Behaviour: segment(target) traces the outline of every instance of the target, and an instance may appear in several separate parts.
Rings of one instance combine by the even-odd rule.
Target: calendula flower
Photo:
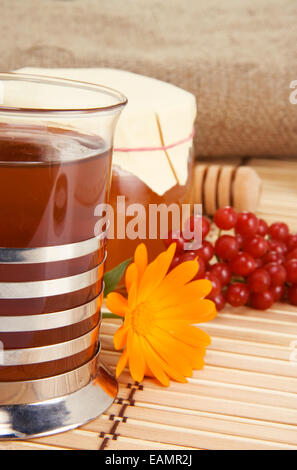
[[[174,242],[166,251],[161,253],[154,261],[148,264],[148,256],[146,246],[141,243],[136,249],[133,262],[127,268],[125,278],[128,298],[123,297],[120,293],[112,292],[107,296],[106,305],[110,311],[124,319],[123,325],[117,330],[114,336],[114,345],[117,350],[123,350],[116,369],[117,378],[128,364],[132,378],[140,383],[145,375],[153,376],[165,386],[169,386],[170,379],[180,382],[187,382],[186,377],[191,377],[194,369],[201,369],[204,364],[203,360],[207,347],[210,343],[210,338],[205,332],[192,325],[199,323],[209,321],[216,316],[216,309],[214,304],[211,300],[203,299],[210,293],[212,286],[209,280],[192,280],[198,272],[198,260],[187,261],[168,271],[175,253],[176,246]]]

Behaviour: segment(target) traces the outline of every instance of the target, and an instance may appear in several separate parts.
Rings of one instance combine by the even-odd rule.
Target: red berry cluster
[[[209,218],[192,215],[185,225],[194,233],[195,223],[200,225],[202,233],[202,246],[198,249],[185,250],[185,238],[182,233],[171,232],[165,243],[167,247],[174,241],[177,245],[176,254],[171,265],[171,269],[182,262],[197,258],[199,263],[199,270],[195,279],[209,279],[212,283],[212,290],[208,298],[214,301],[218,310],[224,309],[226,302],[236,307],[248,304],[254,308],[264,310],[270,308],[275,301],[286,300],[290,301],[293,305],[297,305],[297,233],[291,234],[287,225],[281,222],[276,222],[269,226],[263,219],[258,219],[252,212],[244,212],[238,213],[230,206],[218,209],[214,216],[214,223],[221,230],[227,231],[232,230],[231,234],[220,234],[214,244],[206,239],[211,227]],[[216,257],[216,262],[211,262]]]

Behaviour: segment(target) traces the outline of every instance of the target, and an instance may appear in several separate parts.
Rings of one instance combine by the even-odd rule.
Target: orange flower
[[[116,349],[123,351],[116,368],[116,376],[119,376],[128,363],[132,378],[140,383],[145,375],[155,376],[164,386],[169,386],[170,378],[179,382],[187,382],[186,377],[192,376],[193,369],[201,369],[204,364],[203,358],[207,347],[210,343],[210,337],[205,333],[191,324],[209,321],[215,317],[217,313],[213,302],[204,298],[211,290],[212,286],[210,280],[193,280],[198,270],[198,262],[194,260],[184,262],[167,273],[175,253],[176,246],[174,242],[166,251],[161,253],[154,261],[149,264],[146,246],[141,243],[136,249],[133,262],[127,267],[125,279],[128,295],[128,299],[115,292],[110,293],[107,297],[106,305],[111,312],[124,318],[124,322],[114,335],[114,344]]]

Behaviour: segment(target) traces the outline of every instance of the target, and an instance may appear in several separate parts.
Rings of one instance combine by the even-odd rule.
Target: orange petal
[[[128,303],[129,309],[134,310],[137,304],[138,288],[138,282],[136,281],[134,281],[131,286],[128,295]]]
[[[156,334],[154,329],[154,333],[147,335],[147,339],[155,350],[168,364],[172,366],[182,375],[187,377],[191,377],[193,372],[191,366],[187,360],[185,360],[184,356],[178,352],[173,340],[170,341],[161,334]]]
[[[135,263],[131,263],[127,268],[126,270],[125,277],[125,283],[128,293],[133,283],[138,281],[138,271],[137,267]]]
[[[175,242],[168,247],[167,251],[163,252],[151,263],[147,267],[140,282],[139,289],[138,303],[144,302],[148,298],[160,284],[164,278],[169,268],[173,258],[175,252],[176,246]]]
[[[209,335],[200,329],[194,326],[185,324],[185,325],[180,322],[174,322],[174,323],[170,320],[163,321],[158,321],[155,325],[168,331],[173,336],[183,342],[191,346],[196,347],[201,347],[205,348],[211,344],[211,340]]]
[[[185,298],[187,303],[196,299],[201,299],[207,296],[211,292],[212,286],[211,281],[202,279],[200,280],[195,280],[189,283],[178,288],[173,284],[172,287],[171,293],[156,300],[154,294],[152,296],[150,300],[151,305],[159,310],[181,304],[185,302]]]
[[[138,334],[133,334],[129,348],[129,366],[130,372],[132,377],[135,381],[140,382],[143,380],[146,364],[143,353],[140,340]]]
[[[106,301],[106,305],[109,310],[113,313],[120,316],[125,316],[128,310],[128,303],[126,298],[124,298],[121,294],[114,292],[112,292],[107,296]]]
[[[157,318],[163,320],[168,319],[178,321],[186,321],[192,324],[198,323],[207,322],[213,319],[217,314],[214,302],[210,300],[206,299],[198,299],[191,302],[182,304],[177,306],[167,308],[157,313]]]
[[[137,247],[135,251],[134,258],[135,263],[137,267],[139,278],[140,280],[142,277],[144,272],[147,267],[148,263],[148,256],[147,249],[144,243],[140,243]]]
[[[181,374],[177,371],[175,366],[171,364],[169,364],[164,360],[163,359],[153,347],[150,343],[146,337],[144,340],[147,346],[150,353],[150,358],[152,355],[160,368],[170,377],[174,380],[181,383],[187,383],[187,380],[183,374]],[[148,367],[150,368],[150,362],[148,362],[152,359],[148,359],[150,360],[147,360]]]
[[[158,328],[155,328],[152,334],[158,339],[159,343],[163,343],[164,347],[170,350],[174,350],[176,354],[184,359],[184,362],[188,362],[193,368],[197,369],[201,369],[204,364],[203,358],[205,354],[206,350],[205,346],[201,346],[197,345],[196,346],[192,346],[188,344],[183,341],[181,341],[168,331],[163,330]],[[176,355],[175,358],[176,361]]]
[[[169,272],[160,284],[153,294],[152,299],[155,302],[157,302],[164,298],[168,298],[174,291],[180,288],[192,280],[197,273],[199,268],[198,264],[199,263],[195,260],[182,263]]]
[[[117,364],[116,371],[116,377],[118,378],[126,366],[128,361],[128,356],[127,347],[123,352]]]
[[[113,337],[113,341],[114,343],[115,349],[119,350],[124,348],[126,346],[127,338],[127,328],[126,328],[122,325],[116,332]]]
[[[162,366],[158,360],[158,356],[143,337],[141,337],[142,348],[144,353],[145,360],[151,372],[162,385],[167,387],[170,385],[170,381],[163,369]]]

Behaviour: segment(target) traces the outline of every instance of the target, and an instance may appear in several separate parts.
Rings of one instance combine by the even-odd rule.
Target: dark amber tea
[[[25,249],[30,248],[63,246],[94,238],[95,217],[94,213],[96,205],[106,201],[109,189],[110,149],[106,149],[104,141],[98,137],[92,137],[53,128],[39,127],[20,127],[0,126],[0,247]],[[66,278],[90,271],[102,263],[104,256],[104,243],[87,255],[53,262],[21,263],[0,263],[0,283],[45,281]],[[101,292],[103,269],[100,276],[95,277],[93,284],[80,287],[68,293],[38,297],[34,295],[30,296],[30,285],[25,298],[0,298],[0,316],[37,315],[71,309],[91,301]],[[85,334],[97,325],[100,304],[92,316],[67,327],[45,331],[23,332],[1,332],[0,337],[5,349],[23,348],[44,346],[74,339]],[[49,361],[41,366],[36,366],[0,367],[0,380],[23,380],[27,377],[38,378],[70,370],[88,360],[94,355],[97,343],[93,341],[92,345],[85,351],[67,358],[54,361],[52,370]]]
[[[67,244],[94,237],[94,210],[97,204],[105,202],[109,188],[110,149],[106,149],[104,142],[99,137],[82,135],[53,128],[12,127],[1,125],[0,131],[0,247],[35,247]]]

